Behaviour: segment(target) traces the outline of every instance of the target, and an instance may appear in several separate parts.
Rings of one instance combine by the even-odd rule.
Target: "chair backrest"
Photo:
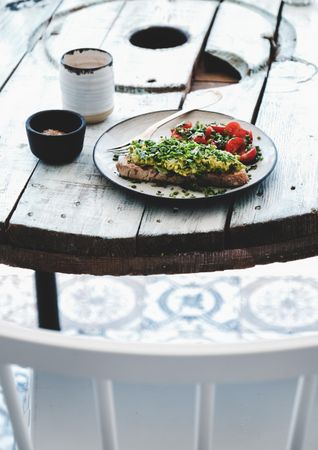
[[[11,363],[47,372],[92,378],[95,386],[95,398],[104,450],[117,450],[118,447],[112,388],[112,381],[151,383],[194,383],[198,385],[197,396],[195,450],[210,450],[212,446],[212,424],[214,412],[215,383],[259,381],[299,377],[286,450],[301,450],[316,387],[316,375],[318,371],[318,336],[249,343],[233,344],[142,344],[111,342],[100,339],[67,336],[56,332],[26,329],[0,321],[0,377],[11,418],[15,435],[19,450],[32,450],[32,445],[23,418],[10,368]]]

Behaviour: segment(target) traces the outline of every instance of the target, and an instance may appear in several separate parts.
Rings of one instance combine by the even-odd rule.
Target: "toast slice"
[[[120,157],[116,165],[118,171],[121,176],[129,179],[141,181],[151,181],[161,183],[166,183],[176,185],[187,185],[196,183],[205,186],[225,187],[232,188],[241,186],[248,183],[249,179],[245,169],[234,172],[222,173],[219,174],[211,172],[203,175],[198,176],[190,175],[184,176],[170,172],[166,173],[160,172],[150,166],[141,166],[129,161],[129,157],[126,155]]]

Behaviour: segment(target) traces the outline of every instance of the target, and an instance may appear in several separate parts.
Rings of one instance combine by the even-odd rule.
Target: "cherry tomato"
[[[187,121],[185,122],[181,125],[183,128],[187,128],[188,129],[192,128],[192,123],[191,121]]]
[[[252,147],[251,149],[246,152],[241,154],[240,157],[240,161],[244,164],[251,164],[254,162],[257,155],[257,151],[255,147]]]
[[[253,140],[253,136],[252,131],[243,129],[244,128],[241,128],[237,130],[234,135],[237,137],[240,137],[244,139],[248,136],[250,137],[250,142],[254,141]]]
[[[222,134],[224,132],[225,126],[223,125],[212,125],[213,130],[218,133]]]
[[[212,126],[207,126],[205,130],[205,134],[206,138],[209,138],[211,135],[213,131],[213,130]]]
[[[183,138],[174,128],[171,132],[171,137],[175,139],[182,140],[183,140]]]
[[[232,121],[227,124],[224,129],[224,132],[230,135],[234,136],[236,135],[235,133],[241,128],[239,123],[234,121]]]
[[[197,143],[202,144],[206,144],[207,142],[205,136],[198,135],[194,137],[193,140],[194,141]]]
[[[235,136],[238,137],[242,138],[244,139],[248,133],[245,129],[241,128],[235,131]]]
[[[244,150],[245,146],[245,142],[243,138],[237,137],[233,137],[235,138],[231,138],[226,144],[225,150],[231,153],[237,153]]]

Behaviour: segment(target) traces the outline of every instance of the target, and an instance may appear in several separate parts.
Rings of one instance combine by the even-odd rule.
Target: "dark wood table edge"
[[[225,249],[211,252],[199,252],[183,253],[148,256],[85,256],[57,253],[52,253],[15,247],[10,244],[0,244],[0,263],[43,272],[56,272],[77,274],[106,275],[120,276],[125,275],[141,275],[186,273],[207,272],[246,268],[261,264],[266,264],[300,259],[318,255],[318,233],[273,244],[269,244],[244,248]]]

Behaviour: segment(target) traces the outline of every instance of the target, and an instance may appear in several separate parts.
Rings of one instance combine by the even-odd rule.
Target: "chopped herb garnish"
[[[183,176],[195,176],[211,172],[216,173],[221,173],[232,172],[241,170],[246,167],[239,161],[239,156],[217,149],[216,145],[211,145],[199,144],[193,141],[182,141],[172,138],[166,138],[158,142],[150,140],[142,141],[133,141],[129,149],[129,159],[134,163],[143,166],[150,166],[162,173],[174,173]]]
[[[255,162],[259,162],[259,161],[263,160],[262,152],[259,146],[255,146],[257,154],[256,155]]]

